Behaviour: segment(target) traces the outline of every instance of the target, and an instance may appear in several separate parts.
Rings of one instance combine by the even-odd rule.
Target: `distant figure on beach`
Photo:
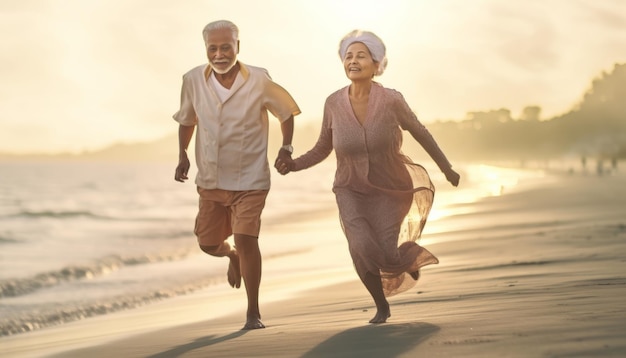
[[[419,121],[401,94],[374,81],[373,77],[382,74],[387,64],[385,45],[374,33],[356,30],[346,35],[340,42],[339,53],[346,74],[351,84],[333,93],[326,99],[321,132],[317,142],[311,150],[294,160],[281,157],[274,164],[280,174],[306,169],[319,163],[336,150],[337,167],[333,187],[339,211],[341,224],[347,239],[350,253],[359,277],[374,300],[377,311],[369,323],[384,323],[390,316],[390,308],[386,297],[402,292],[414,286],[419,277],[421,266],[438,263],[438,258],[416,243],[424,226],[433,202],[434,188],[426,170],[401,152],[402,130],[408,131],[422,146],[432,158],[452,185],[457,186],[460,178],[429,132]]]
[[[597,159],[596,166],[596,173],[598,176],[602,176],[604,173],[604,167],[603,160],[601,159]]]
[[[187,180],[190,167],[187,149],[196,127],[195,155],[198,172],[195,179],[199,196],[199,207],[194,230],[201,250],[212,256],[229,258],[227,280],[232,287],[239,288],[242,276],[248,299],[247,318],[243,329],[264,328],[261,318],[258,301],[262,261],[258,243],[260,228],[260,218],[270,186],[270,170],[267,158],[268,142],[268,109],[281,123],[283,146],[277,154],[278,159],[285,161],[291,159],[294,116],[300,113],[299,107],[288,92],[273,81],[265,69],[244,64],[236,59],[240,49],[238,27],[230,21],[221,20],[207,24],[203,31],[208,63],[195,67],[183,75],[180,109],[172,116],[179,124],[179,162],[175,172],[175,180],[181,182]],[[234,248],[225,240],[234,235]]]

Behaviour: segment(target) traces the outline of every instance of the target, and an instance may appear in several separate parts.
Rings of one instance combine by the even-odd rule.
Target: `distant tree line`
[[[590,88],[575,107],[565,114],[546,120],[541,119],[541,109],[538,105],[524,108],[519,118],[513,118],[510,111],[505,108],[485,111],[469,112],[464,120],[439,121],[426,125],[450,159],[458,160],[538,160],[571,157],[605,160],[626,159],[626,64],[616,64],[610,73],[603,72],[600,76],[592,81]],[[0,160],[15,160],[34,159],[41,160],[64,159],[115,160],[138,160],[177,161],[177,135],[174,127],[172,134],[158,141],[143,143],[115,144],[101,150],[76,155],[72,154],[46,155],[34,154],[30,155],[0,154]],[[298,155],[314,145],[321,121],[298,126],[294,135],[294,141]],[[424,150],[406,133],[404,152],[412,157],[426,157]],[[271,126],[270,153],[275,153],[280,145],[280,128],[275,124]]]
[[[603,72],[600,76],[592,81],[590,88],[577,105],[567,113],[547,120],[540,120],[541,108],[537,106],[528,106],[523,110],[520,118],[512,118],[510,110],[504,108],[478,112],[469,112],[464,120],[437,121],[427,126],[444,150],[456,159],[470,159],[505,160],[516,159],[523,160],[546,159],[569,156],[587,157],[601,159],[626,158],[626,64],[616,64],[610,73]],[[412,140],[405,141],[408,150],[414,151]]]

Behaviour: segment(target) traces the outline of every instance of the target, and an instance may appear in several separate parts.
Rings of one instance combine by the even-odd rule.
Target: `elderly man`
[[[172,117],[179,123],[179,161],[175,174],[175,180],[181,182],[186,181],[190,164],[187,154],[187,149],[196,127],[195,157],[198,170],[195,182],[199,196],[199,207],[194,230],[201,250],[212,256],[229,258],[227,277],[230,285],[239,289],[242,276],[248,297],[247,318],[243,329],[256,329],[265,327],[261,321],[258,299],[261,276],[261,256],[258,244],[260,228],[260,218],[270,186],[270,173],[267,158],[268,136],[268,110],[280,121],[283,140],[277,158],[289,159],[293,150],[291,143],[294,125],[293,117],[300,113],[299,107],[287,91],[273,81],[265,69],[242,64],[237,58],[239,51],[239,30],[231,21],[221,20],[209,23],[202,31],[209,63],[193,68],[183,76],[180,110]],[[234,248],[225,240],[234,235]]]

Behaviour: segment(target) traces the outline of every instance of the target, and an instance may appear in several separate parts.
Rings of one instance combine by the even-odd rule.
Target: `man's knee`
[[[201,250],[207,254],[220,257],[225,255],[226,254],[224,245],[204,245],[200,244],[199,246]]]
[[[234,237],[235,245],[238,249],[238,251],[243,250],[249,249],[253,249],[258,246],[258,237],[242,234],[235,234]]]
[[[244,243],[249,242],[257,242],[259,237],[250,235],[242,234],[234,234],[233,236],[235,241],[238,242]]]

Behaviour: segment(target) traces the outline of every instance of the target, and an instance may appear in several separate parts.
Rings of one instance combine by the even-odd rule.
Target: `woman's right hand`
[[[452,169],[451,168],[445,172],[446,179],[454,186],[457,187],[459,183],[460,179],[460,175]]]
[[[276,160],[274,165],[277,170],[281,175],[285,175],[292,171],[295,167],[295,163],[292,158],[288,155],[280,155],[280,152],[279,155]]]

